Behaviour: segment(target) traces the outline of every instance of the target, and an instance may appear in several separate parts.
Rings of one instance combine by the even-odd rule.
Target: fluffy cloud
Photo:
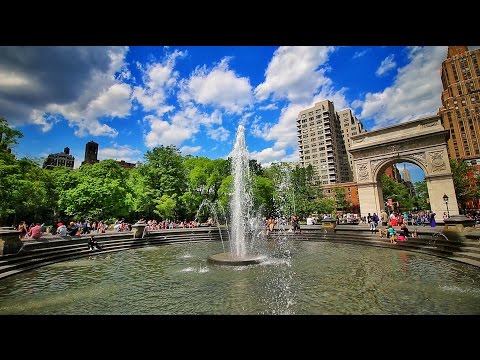
[[[179,146],[186,140],[191,138],[200,131],[201,125],[210,130],[213,126],[222,124],[222,117],[219,111],[217,110],[210,114],[203,113],[194,106],[188,106],[172,115],[168,121],[164,120],[158,117],[151,115],[146,116],[144,119],[150,126],[150,130],[145,137],[145,145],[150,148],[161,145],[174,145]]]
[[[152,115],[145,116],[145,120],[149,122],[150,127],[150,131],[146,134],[145,141],[146,146],[150,148],[162,145],[166,146],[171,145],[179,146],[184,141],[192,137],[196,133],[198,132],[198,128],[194,127],[182,126],[181,122],[173,123],[172,124],[166,121],[160,119]]]
[[[99,146],[98,155],[98,159],[101,160],[108,159],[123,160],[127,162],[135,163],[141,160],[141,151],[133,148],[129,145],[119,145],[114,143],[112,147],[106,148]]]
[[[325,64],[328,59],[330,53],[334,51],[334,47],[320,47],[289,46],[278,48],[275,52],[272,59],[269,64],[265,73],[265,81],[256,87],[255,94],[259,101],[267,100],[271,95],[273,99],[287,99],[292,102],[306,102],[311,101],[312,96],[321,86],[325,86],[331,84],[331,80],[324,75],[326,69],[318,68]]]
[[[360,115],[362,120],[369,119],[374,119],[374,129],[388,126],[396,123],[410,120],[417,117],[429,114],[436,113],[441,103],[440,96],[442,89],[441,81],[439,71],[442,62],[446,57],[447,51],[447,47],[440,46],[438,47],[412,47],[408,49],[408,57],[410,61],[407,65],[399,69],[393,85],[384,89],[383,91],[374,93],[367,93],[364,101],[354,101],[355,106],[361,106],[362,110]]]
[[[380,77],[387,73],[390,70],[395,68],[397,64],[396,63],[394,60],[394,54],[390,54],[392,55],[387,56],[381,63],[379,67],[376,71],[375,74]]]
[[[248,78],[237,76],[234,71],[230,70],[228,66],[228,62],[229,58],[225,58],[210,70],[205,65],[195,69],[190,78],[182,81],[181,88],[182,90],[178,97],[183,101],[188,102],[193,101],[198,104],[216,106],[221,108],[230,113],[239,114],[245,109],[251,106],[253,102],[252,88]]]
[[[141,104],[145,112],[156,111],[157,116],[162,116],[165,112],[165,107],[169,107],[164,103],[169,93],[177,83],[179,75],[178,71],[174,71],[174,69],[177,59],[185,57],[188,53],[176,50],[172,53],[167,55],[163,62],[149,64],[145,67],[141,64],[137,62],[137,67],[142,73],[142,78],[144,86],[136,86],[133,92],[133,98]]]
[[[277,162],[282,161],[283,157],[285,156],[286,152],[284,149],[280,149],[276,150],[272,148],[266,148],[258,152],[254,151],[250,153],[250,158],[255,159],[260,163],[265,166],[269,166],[272,162]]]
[[[125,70],[125,58],[128,48],[124,47],[0,47],[0,104],[3,114],[14,127],[28,123],[40,125],[44,132],[49,131],[54,123],[60,120],[59,115],[63,116],[76,131],[76,135],[83,136],[87,134],[116,136],[117,132],[114,128],[100,122],[101,117],[123,117],[129,115],[130,105],[130,87],[117,79],[123,77],[115,75]]]
[[[231,133],[227,130],[222,126],[221,126],[214,129],[212,128],[208,129],[207,132],[208,136],[214,140],[221,141],[223,142],[224,141],[228,140],[230,134]]]
[[[201,149],[201,146],[184,146],[180,148],[180,150],[183,155],[192,154],[196,153],[197,152]]]

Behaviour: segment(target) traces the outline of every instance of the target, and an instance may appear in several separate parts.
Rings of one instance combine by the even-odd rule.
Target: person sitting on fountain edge
[[[102,249],[102,245],[101,247],[96,239],[95,240],[92,234],[89,239],[87,244],[88,244],[89,251],[90,250],[97,250]]]

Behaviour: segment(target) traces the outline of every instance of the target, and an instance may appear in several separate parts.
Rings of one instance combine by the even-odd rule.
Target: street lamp
[[[450,215],[449,217],[448,201],[449,197],[445,194],[444,193],[443,199],[446,205],[447,212],[447,216],[449,219]]]

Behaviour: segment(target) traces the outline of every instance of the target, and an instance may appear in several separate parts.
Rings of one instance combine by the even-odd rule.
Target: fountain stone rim
[[[249,265],[258,264],[266,260],[266,256],[262,255],[249,255],[242,257],[237,257],[232,254],[227,252],[222,253],[218,253],[210,256],[209,255],[208,262],[219,265],[238,266],[244,266]]]

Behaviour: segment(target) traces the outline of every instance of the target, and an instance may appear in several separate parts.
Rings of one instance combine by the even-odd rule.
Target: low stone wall
[[[23,246],[23,242],[19,238],[20,231],[15,230],[0,230],[0,256],[11,254],[17,254]]]

